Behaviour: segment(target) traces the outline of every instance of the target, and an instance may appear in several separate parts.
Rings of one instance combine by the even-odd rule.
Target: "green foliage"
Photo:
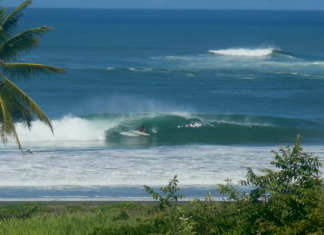
[[[56,73],[64,73],[64,70],[51,66],[43,65],[39,64],[19,63],[4,63],[2,66],[2,71],[9,76],[14,79],[27,79],[44,74],[47,75],[47,74]]]
[[[120,213],[113,217],[113,220],[128,220],[129,218],[129,217],[128,213],[124,210],[123,209]]]
[[[5,14],[6,14],[6,10],[3,6],[1,9],[0,14],[1,31],[0,29],[0,43],[2,43],[7,39],[11,37],[14,33],[15,28],[16,28],[20,18],[21,17],[23,12],[32,2],[32,0],[28,0],[24,2],[10,13],[7,17]]]
[[[190,207],[189,213],[189,217],[190,217],[194,226],[194,231],[198,234],[209,234],[213,235],[222,234],[232,234],[232,227],[241,227],[240,220],[241,212],[236,209],[237,208],[233,203],[221,202],[222,203],[213,201],[211,194],[208,194],[204,201],[197,199],[191,202],[192,207]]]
[[[24,219],[31,218],[32,215],[36,214],[43,205],[44,204],[36,203],[25,203],[23,204],[13,205],[9,205],[0,207],[0,220],[7,219],[15,218],[20,219]]]
[[[67,208],[69,212],[74,213],[82,211],[83,207],[80,205],[68,205]]]
[[[275,160],[270,163],[280,170],[273,170],[265,168],[260,170],[261,175],[257,175],[250,167],[247,170],[246,180],[239,182],[243,185],[253,187],[252,191],[248,194],[239,195],[233,186],[228,185],[219,187],[219,192],[225,195],[229,195],[229,199],[233,199],[236,206],[246,217],[245,233],[252,234],[268,234],[285,233],[289,230],[289,234],[301,234],[317,232],[318,227],[309,225],[314,224],[311,222],[312,214],[316,211],[323,196],[323,179],[320,178],[320,172],[319,167],[322,166],[317,157],[313,157],[312,154],[303,152],[303,148],[300,144],[301,137],[298,135],[294,145],[291,149],[288,145],[286,148],[280,147],[279,152],[272,151],[275,155]]]
[[[192,235],[197,234],[193,231],[194,229],[194,223],[187,215],[187,211],[179,207],[172,206],[170,202],[176,202],[180,199],[184,198],[185,196],[181,194],[176,194],[180,189],[178,186],[178,181],[176,174],[169,182],[167,186],[160,188],[161,193],[156,192],[150,187],[143,185],[146,191],[153,196],[153,199],[158,200],[158,204],[156,207],[159,212],[154,215],[154,222],[153,226],[159,231],[159,234],[174,235]]]
[[[142,234],[149,235],[156,235],[160,234],[157,229],[153,226],[151,220],[140,220],[142,221],[138,221],[136,225],[130,225],[128,224],[122,225],[118,227],[113,226],[104,228],[105,227],[95,227],[91,233],[88,234],[91,235],[144,235]]]
[[[162,187],[160,188],[161,194],[153,190],[151,187],[144,185],[145,191],[152,195],[154,200],[158,200],[158,206],[157,204],[158,209],[163,210],[171,206],[171,201],[178,201],[178,199],[181,199],[185,197],[185,196],[181,194],[177,194],[177,190],[178,191],[181,189],[177,186],[179,182],[176,174],[173,179],[170,180],[168,185],[166,187]],[[164,198],[163,195],[166,195]]]
[[[16,78],[29,78],[43,74],[60,73],[64,73],[63,69],[40,64],[16,63],[12,62],[20,58],[21,54],[25,53],[39,45],[39,41],[38,36],[43,34],[50,30],[51,28],[44,26],[24,31],[16,35],[14,35],[16,29],[23,12],[32,2],[31,0],[27,0],[6,16],[6,9],[3,7],[0,8],[0,78],[0,141],[4,143],[10,138],[16,139],[19,149],[22,149],[15,127],[15,123],[21,122],[29,128],[31,128],[32,120],[37,119],[48,125],[53,133],[53,128],[50,120],[34,101],[9,79],[5,76],[11,76],[12,79]]]
[[[93,210],[100,211],[107,211],[113,209],[135,209],[139,208],[139,205],[133,202],[120,202],[116,203],[110,204],[105,204],[98,207],[100,208],[96,208]]]

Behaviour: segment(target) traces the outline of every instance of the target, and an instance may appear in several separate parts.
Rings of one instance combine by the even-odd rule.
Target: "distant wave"
[[[293,72],[270,72],[268,73],[277,74],[287,75],[298,76],[306,77],[317,76],[315,75],[308,74]]]
[[[265,56],[270,55],[275,51],[280,51],[280,50],[272,48],[256,49],[239,48],[237,49],[233,49],[215,50],[209,50],[208,52],[221,55],[233,56],[248,57],[261,57]]]
[[[273,74],[285,75],[289,76],[302,78],[302,77],[306,79],[323,79],[324,77],[323,75],[319,74],[309,74],[294,72],[280,72],[270,71],[266,73]]]
[[[140,69],[136,68],[130,67],[125,68],[121,68],[107,67],[106,70],[111,71],[129,71],[144,72],[148,72],[154,70],[151,68]]]
[[[318,65],[323,66],[324,65],[324,61],[318,61],[316,62],[308,63],[307,65],[311,64],[312,65]]]

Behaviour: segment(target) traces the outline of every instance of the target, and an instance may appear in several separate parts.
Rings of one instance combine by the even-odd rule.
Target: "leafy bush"
[[[228,195],[242,215],[245,216],[245,234],[300,234],[315,233],[323,230],[322,226],[316,226],[317,223],[314,219],[313,213],[319,213],[318,209],[323,201],[323,179],[320,178],[320,172],[319,167],[322,166],[318,159],[311,154],[303,152],[303,148],[300,144],[301,137],[298,136],[293,147],[280,147],[279,153],[272,151],[275,155],[275,160],[270,163],[280,170],[275,171],[267,168],[260,170],[263,175],[256,175],[251,168],[247,168],[246,180],[240,182],[239,184],[253,186],[253,190],[248,194],[239,195],[235,188],[231,186],[229,181],[226,185],[219,185],[219,192],[224,195]]]
[[[179,194],[175,193],[181,189],[177,186],[178,182],[177,175],[175,175],[173,179],[170,180],[168,185],[166,187],[162,187],[160,188],[161,194],[153,190],[151,187],[144,185],[145,190],[150,194],[152,195],[154,200],[158,200],[159,201],[157,206],[159,210],[164,210],[169,207],[171,206],[171,201],[178,201],[178,199],[181,199],[185,197],[185,196],[181,194]],[[164,198],[163,195],[166,195]]]

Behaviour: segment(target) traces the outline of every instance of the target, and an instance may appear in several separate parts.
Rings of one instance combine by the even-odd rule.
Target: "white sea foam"
[[[141,149],[104,149],[72,151],[40,151],[34,150],[34,154],[23,157],[17,152],[7,152],[0,151],[0,187],[47,187],[51,189],[63,189],[67,187],[76,187],[115,186],[119,187],[134,186],[142,187],[142,185],[159,186],[164,185],[175,175],[179,175],[180,186],[206,186],[224,182],[225,178],[232,178],[234,183],[245,178],[246,172],[246,167],[251,167],[255,170],[266,167],[273,168],[270,163],[274,156],[269,150],[278,148],[277,146],[259,147],[217,146],[209,146],[193,145],[195,146],[156,147]],[[324,147],[304,146],[306,151],[310,150],[320,157],[320,161],[324,160]]]
[[[273,48],[254,49],[240,48],[236,48],[238,49],[232,48],[234,49],[215,50],[209,50],[208,52],[221,55],[232,56],[251,57],[261,57],[266,56],[272,54],[275,49]]]
[[[142,69],[132,68],[131,67],[127,69],[130,71],[144,72],[148,72],[154,70],[151,68]]]
[[[29,130],[21,124],[17,124],[17,130],[19,137],[21,141],[82,141],[105,140],[105,131],[110,128],[115,127],[116,123],[104,121],[91,121],[81,118],[69,115],[62,118],[63,119],[53,120],[52,122],[54,129],[54,136],[51,132],[48,127],[41,122],[37,121],[33,122],[32,130]]]

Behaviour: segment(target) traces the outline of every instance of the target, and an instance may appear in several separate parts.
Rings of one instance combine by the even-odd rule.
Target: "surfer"
[[[29,149],[28,149],[22,153],[26,154],[32,154],[33,152]]]
[[[145,128],[143,124],[140,128],[139,126],[139,131],[144,133],[145,132]]]

